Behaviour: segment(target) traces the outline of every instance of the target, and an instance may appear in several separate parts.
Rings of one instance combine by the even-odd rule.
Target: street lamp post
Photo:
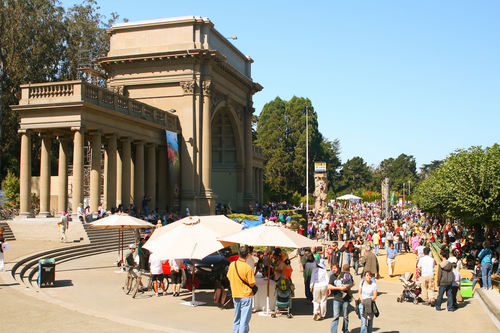
[[[309,202],[309,180],[308,175],[309,165],[308,146],[308,112],[309,108],[307,106],[306,109],[306,214],[308,214]]]

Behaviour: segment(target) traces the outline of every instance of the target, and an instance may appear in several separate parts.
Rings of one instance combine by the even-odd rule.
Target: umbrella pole
[[[180,304],[184,305],[193,306],[193,307],[201,305],[206,304],[206,302],[200,302],[195,300],[195,287],[194,283],[195,269],[195,259],[192,259],[192,263],[193,267],[192,272],[192,298],[190,302],[185,302]]]
[[[270,312],[270,300],[269,296],[270,292],[270,270],[271,262],[270,249],[268,245],[267,249],[268,257],[268,265],[267,288],[266,307],[266,314],[269,314]]]
[[[123,251],[124,243],[123,245],[124,241],[123,225],[121,228],[121,236],[120,234],[121,240],[121,261],[123,264],[123,255],[124,255]]]

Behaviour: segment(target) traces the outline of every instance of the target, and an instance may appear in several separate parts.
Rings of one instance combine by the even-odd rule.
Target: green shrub
[[[1,184],[1,188],[4,193],[4,202],[2,203],[10,207],[17,207],[19,203],[19,179],[12,173],[9,170],[7,174]]]

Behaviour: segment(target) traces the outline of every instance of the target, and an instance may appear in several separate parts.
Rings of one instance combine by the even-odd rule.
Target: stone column
[[[142,201],[144,197],[144,143],[140,141],[135,143],[135,152],[134,175],[134,196],[136,209],[142,212]]]
[[[121,203],[122,205],[122,197],[123,191],[122,193],[123,167],[123,157],[119,147],[116,152],[116,207],[118,207]]]
[[[122,168],[121,167],[122,179],[121,184],[122,190],[121,192],[122,196],[121,201],[124,209],[128,209],[130,206],[130,193],[131,185],[130,187],[131,175],[131,143],[130,138],[121,138],[122,146],[121,160]]]
[[[154,210],[157,206],[156,201],[156,144],[148,144],[146,148],[147,158],[146,156],[147,162],[146,185],[146,193],[151,199],[149,202],[149,206],[150,210]]]
[[[253,161],[253,154],[252,131],[252,120],[251,122],[253,108],[247,108],[245,114],[245,168],[245,203],[248,207],[248,203],[253,199],[253,191],[252,187],[253,183],[252,179]]]
[[[208,81],[203,81],[203,107],[202,130],[203,134],[202,143],[202,186],[203,192],[206,198],[211,198],[212,194],[211,183],[212,152],[211,139],[211,122],[210,105],[211,81],[207,80]]]
[[[58,213],[61,213],[63,211],[67,211],[68,207],[68,173],[67,169],[68,155],[68,142],[67,138],[63,137],[59,137],[59,145],[58,168]]]
[[[46,217],[50,216],[50,191],[51,169],[50,157],[51,153],[51,136],[46,133],[41,133],[41,147],[40,170],[40,180],[39,184],[40,202],[40,211],[37,217]]]
[[[101,195],[100,177],[101,173],[101,132],[93,132],[91,140],[91,162],[90,185],[90,209],[92,213],[97,215],[98,211],[99,203]]]
[[[83,129],[79,127],[72,128],[74,133],[73,144],[73,166],[72,189],[72,207],[73,221],[78,222],[77,211],[79,206],[83,201],[83,167],[84,159],[83,161],[84,149],[84,136]]]
[[[158,186],[157,190],[158,196],[157,195],[158,208],[161,210],[166,210],[167,206],[167,170],[168,172],[167,163],[167,147],[162,145],[158,149],[158,167],[157,172]]]
[[[106,196],[105,209],[109,211],[112,207],[116,208],[116,176],[117,172],[116,168],[117,160],[117,145],[116,136],[113,134],[107,138],[107,143],[105,153],[105,161],[106,163],[105,168],[107,172],[106,177],[106,181],[105,185],[106,191]]]
[[[31,202],[31,135],[26,131],[21,131],[21,144],[20,167],[20,216],[25,217],[32,217]]]

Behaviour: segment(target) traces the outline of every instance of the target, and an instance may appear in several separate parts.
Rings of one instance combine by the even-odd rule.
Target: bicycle
[[[126,295],[132,294],[131,295],[134,299],[136,295],[139,290],[140,282],[140,272],[136,269],[131,267],[128,271],[126,281],[125,279],[125,284],[122,288],[124,291]]]
[[[146,272],[142,274],[148,276],[148,281],[146,285],[146,289],[143,291],[150,291],[154,290],[153,285],[153,276],[150,272]],[[163,283],[165,288],[164,291],[166,293],[169,287],[170,283],[169,276],[167,275],[163,275]],[[158,288],[160,288],[160,285],[162,281],[158,281]]]

